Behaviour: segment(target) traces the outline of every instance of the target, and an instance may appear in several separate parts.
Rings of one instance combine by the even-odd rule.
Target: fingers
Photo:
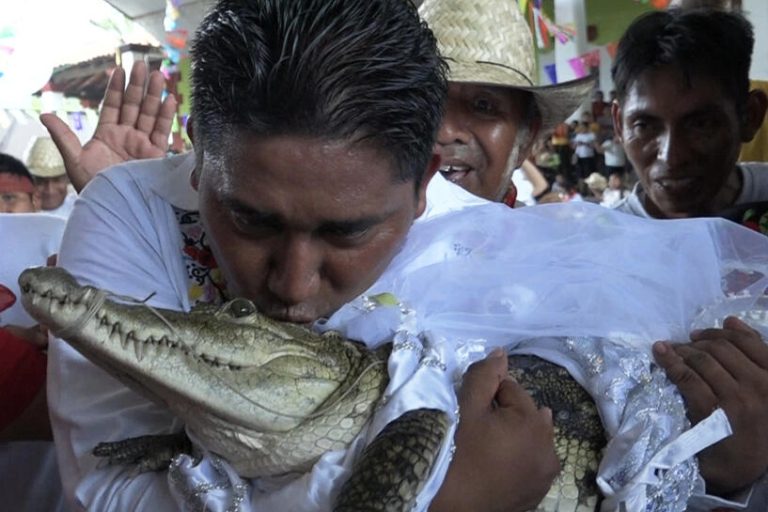
[[[162,95],[166,81],[160,72],[156,71],[150,74],[149,80],[146,93],[140,103],[140,111],[136,125],[138,129],[147,134],[151,133],[155,126],[156,120],[161,107]]]
[[[125,90],[120,111],[119,123],[122,125],[135,126],[139,117],[142,101],[144,97],[147,74],[146,64],[141,61],[137,61],[132,68],[128,86]],[[159,94],[156,98],[157,103],[159,104],[160,99]]]
[[[56,114],[46,113],[40,115],[40,122],[44,125],[62,156],[68,174],[70,174],[81,152],[82,148],[81,144],[77,136],[64,121],[60,119]]]
[[[690,418],[695,423],[708,416],[718,405],[718,397],[706,381],[688,365],[692,363],[697,366],[698,361],[690,353],[687,361],[670,344],[663,342],[656,342],[653,347],[653,351],[656,361],[665,371],[671,382],[676,385],[686,401]]]
[[[123,101],[123,97],[125,85],[125,71],[119,67],[115,67],[108,83],[107,88],[99,117],[97,129],[102,125],[117,124],[120,118],[120,111]]]
[[[169,94],[161,105],[159,113],[150,137],[151,143],[166,152],[168,145],[169,136],[172,126],[174,117],[176,114],[177,104],[175,96]]]
[[[691,340],[695,341],[719,339],[731,344],[746,356],[753,363],[763,369],[768,371],[768,346],[759,333],[744,322],[735,317],[727,317],[723,323],[723,329],[705,329],[691,333]]]
[[[507,358],[505,352],[497,350],[488,355],[485,359],[472,364],[464,375],[463,382],[458,395],[460,407],[474,411],[486,410],[491,408],[500,384],[508,376],[507,365]]]
[[[719,400],[732,396],[738,392],[738,383],[734,375],[727,370],[727,365],[736,370],[743,364],[751,364],[745,357],[725,344],[709,344],[705,347],[699,344],[681,345],[674,347],[675,352],[682,358],[686,365],[698,375],[707,385]]]
[[[499,407],[506,408],[513,408],[525,413],[537,410],[537,406],[531,396],[523,386],[510,377],[505,377],[499,385],[498,390],[495,396],[496,401]]]
[[[742,321],[735,317],[727,317],[723,323],[723,328],[713,328],[691,332],[692,345],[700,350],[707,352],[720,361],[723,366],[740,382],[747,382],[764,373],[768,368],[768,346],[758,332]]]

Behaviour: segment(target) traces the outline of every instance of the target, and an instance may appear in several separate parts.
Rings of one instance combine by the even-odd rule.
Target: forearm
[[[521,167],[528,180],[533,186],[532,196],[536,197],[546,191],[549,185],[546,179],[536,166],[531,161],[526,159],[523,163]]]

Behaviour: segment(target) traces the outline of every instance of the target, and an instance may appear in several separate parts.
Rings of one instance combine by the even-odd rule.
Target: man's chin
[[[476,178],[470,174],[460,180],[453,182],[468,192],[478,197],[491,201],[499,202],[504,196],[506,192],[506,187],[502,191],[500,186],[496,192],[489,192],[486,186],[478,182]]]
[[[655,188],[653,193],[647,195],[644,206],[648,212],[654,216],[655,213],[660,213],[667,218],[684,218],[702,216],[706,215],[705,208],[706,201],[702,200],[701,195],[701,191],[697,189],[681,190],[672,192],[661,189]]]
[[[646,210],[654,216],[659,217],[653,213],[660,213],[663,218],[687,218],[701,216],[705,215],[702,209],[698,203],[689,201],[684,202],[671,200],[667,198],[664,198],[654,201],[654,205],[650,208],[646,204]]]

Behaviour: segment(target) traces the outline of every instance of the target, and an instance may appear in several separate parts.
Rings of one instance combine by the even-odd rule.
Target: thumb
[[[82,150],[81,143],[76,135],[65,122],[56,115],[51,113],[45,113],[40,115],[40,120],[47,130],[62,156],[69,174],[70,169],[77,161]]]

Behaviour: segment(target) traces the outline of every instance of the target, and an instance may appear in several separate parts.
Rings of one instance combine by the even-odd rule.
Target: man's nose
[[[460,108],[449,104],[446,109],[437,137],[438,146],[446,146],[452,144],[467,144],[471,136],[466,119]]]
[[[322,262],[322,250],[310,235],[299,234],[301,235],[287,235],[273,256],[267,282],[270,291],[280,300],[287,305],[299,304],[310,299],[320,291],[320,274]]]
[[[687,160],[690,150],[686,135],[679,130],[675,129],[670,129],[661,134],[658,140],[657,159],[666,163],[672,169],[678,167]]]

